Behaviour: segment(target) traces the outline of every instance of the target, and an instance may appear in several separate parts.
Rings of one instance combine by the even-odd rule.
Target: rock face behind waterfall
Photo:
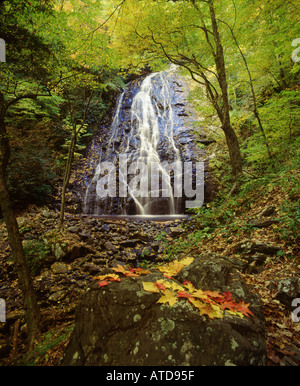
[[[128,84],[126,88],[118,97],[114,111],[111,118],[104,121],[89,147],[86,159],[73,177],[74,183],[72,189],[76,192],[81,212],[91,215],[136,214],[162,214],[183,213],[185,209],[184,204],[186,197],[170,199],[167,193],[165,198],[161,180],[157,193],[149,189],[148,196],[151,197],[151,202],[148,198],[138,199],[131,191],[129,187],[125,196],[120,193],[120,168],[125,165],[122,158],[120,162],[120,154],[127,156],[128,166],[133,162],[160,162],[171,163],[177,161],[194,163],[204,159],[204,151],[196,147],[193,138],[192,120],[186,108],[186,101],[187,93],[182,80],[173,70],[152,74],[136,79]],[[102,177],[104,187],[112,186],[116,193],[113,197],[99,197],[99,182]],[[175,171],[170,173],[170,183],[174,185]],[[107,171],[102,171],[99,165],[103,166],[105,162],[109,165]],[[115,173],[115,186],[110,178]],[[147,176],[150,182],[150,170]],[[104,183],[107,176],[106,186]]]

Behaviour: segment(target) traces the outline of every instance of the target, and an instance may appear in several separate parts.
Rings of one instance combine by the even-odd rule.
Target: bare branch
[[[103,27],[111,18],[116,12],[125,2],[127,0],[122,0],[115,8],[113,11],[103,23],[92,31],[92,32],[89,33],[92,34]]]

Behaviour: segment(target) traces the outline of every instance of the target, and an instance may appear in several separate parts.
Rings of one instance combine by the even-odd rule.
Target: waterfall
[[[183,132],[183,123],[179,113],[175,111],[177,106],[183,107],[181,90],[177,90],[179,85],[175,78],[175,68],[171,67],[168,71],[151,73],[142,80],[131,82],[118,98],[110,128],[101,142],[99,150],[99,160],[93,176],[87,186],[84,198],[84,214],[109,215],[113,214],[130,215],[174,215],[183,213],[183,201],[180,194],[174,194],[176,186],[181,187],[182,183],[182,175],[181,162],[183,158],[182,146],[177,146],[178,139],[183,137],[185,145],[191,140],[186,138],[187,131]]]
[[[148,187],[146,194],[140,196],[138,187],[129,190],[130,195],[134,198],[140,214],[145,215],[153,214],[153,209],[151,204],[153,204],[152,197],[159,197],[159,193],[168,198],[168,214],[175,214],[176,210],[174,202],[174,198],[170,175],[163,167],[158,151],[159,140],[163,136],[168,140],[169,144],[175,155],[175,160],[180,161],[180,154],[174,143],[173,132],[174,123],[173,118],[173,112],[169,85],[162,73],[155,73],[146,77],[142,83],[139,91],[134,97],[131,108],[131,125],[135,130],[140,139],[139,145],[135,152],[131,152],[131,160],[137,159],[137,163],[144,164],[146,168],[140,181],[141,186]],[[155,164],[157,176],[161,175],[162,180],[161,185],[165,188],[160,190],[158,180],[155,184],[151,178],[152,168]],[[153,80],[159,76],[161,90],[159,94],[155,93]]]

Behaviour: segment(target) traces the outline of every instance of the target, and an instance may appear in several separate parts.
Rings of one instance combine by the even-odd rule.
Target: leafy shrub
[[[50,251],[49,247],[42,241],[36,240],[29,240],[24,242],[23,246],[28,265],[29,266],[30,274],[34,276],[39,274],[45,262],[46,257],[49,255]]]

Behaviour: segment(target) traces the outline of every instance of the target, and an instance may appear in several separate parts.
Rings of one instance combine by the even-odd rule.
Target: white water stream
[[[174,142],[174,114],[172,106],[172,91],[168,77],[176,68],[172,67],[167,71],[149,74],[142,82],[138,91],[133,98],[131,104],[131,128],[128,133],[120,132],[121,127],[120,114],[124,97],[124,92],[119,96],[112,124],[111,134],[105,154],[101,154],[99,163],[96,168],[93,178],[86,190],[84,205],[88,205],[87,201],[91,185],[96,183],[96,192],[99,197],[104,197],[103,187],[110,184],[111,190],[121,197],[130,197],[134,200],[137,215],[145,215],[160,214],[153,211],[153,201],[159,197],[164,197],[163,205],[168,205],[168,214],[173,215],[177,213],[176,202],[171,182],[169,166],[170,160],[161,160],[161,150],[158,145],[163,141],[168,154],[172,154],[172,163],[176,166],[176,161],[180,162],[180,153]],[[118,192],[114,181],[116,170],[114,165],[108,166],[103,160],[111,160],[117,154],[115,144],[119,145],[122,140],[125,145],[122,150],[122,158],[119,158],[119,164],[118,177],[120,188]],[[134,139],[135,146],[132,146],[132,139]],[[177,174],[177,178],[181,178],[181,174]],[[106,173],[102,172],[105,166]]]

